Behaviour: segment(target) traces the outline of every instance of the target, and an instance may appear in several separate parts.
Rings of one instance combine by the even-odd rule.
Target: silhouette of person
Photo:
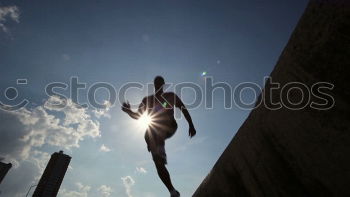
[[[137,112],[132,111],[128,102],[123,103],[122,110],[134,119],[138,119],[145,113],[152,117],[152,123],[149,125],[145,134],[145,140],[147,144],[148,151],[151,152],[159,177],[168,189],[172,197],[179,197],[180,193],[176,190],[172,184],[169,172],[166,167],[167,162],[165,148],[165,140],[173,136],[177,129],[177,124],[174,115],[174,107],[177,107],[181,110],[189,124],[189,136],[191,137],[195,136],[196,132],[190,115],[184,104],[176,94],[172,92],[164,92],[163,87],[165,83],[163,77],[157,76],[154,80],[155,94],[145,97],[140,104]]]

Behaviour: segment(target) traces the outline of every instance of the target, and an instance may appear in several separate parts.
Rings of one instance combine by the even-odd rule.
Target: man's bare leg
[[[165,185],[169,191],[170,192],[174,191],[175,189],[172,184],[171,180],[170,175],[164,163],[165,162],[159,161],[155,161],[156,168],[159,176],[162,181]]]

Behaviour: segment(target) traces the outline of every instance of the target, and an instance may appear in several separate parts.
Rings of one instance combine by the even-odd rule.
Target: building
[[[65,154],[63,154],[63,151],[59,151],[58,153],[56,152],[52,154],[50,160],[47,165],[45,170],[33,194],[33,197],[56,197],[60,187],[66,172],[71,159],[71,157]]]
[[[12,164],[11,163],[7,164],[2,162],[0,162],[0,185],[2,181],[11,167],[12,167]]]

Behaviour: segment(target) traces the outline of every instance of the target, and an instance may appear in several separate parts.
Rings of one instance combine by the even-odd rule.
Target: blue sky
[[[204,71],[216,82],[225,82],[233,86],[243,82],[263,83],[263,77],[269,75],[307,3],[307,0],[290,0],[204,1],[186,0],[172,1],[168,0],[136,1],[38,1],[0,0],[0,83],[0,100],[6,104],[11,104],[26,98],[31,102],[26,108],[16,112],[0,112],[0,119],[3,124],[0,128],[0,156],[7,162],[16,162],[16,167],[12,169],[1,185],[2,196],[14,196],[24,194],[32,183],[36,183],[41,170],[45,167],[49,154],[62,149],[72,157],[71,165],[61,187],[60,196],[132,196],[136,197],[167,196],[167,191],[157,176],[150,156],[146,149],[142,131],[137,131],[134,121],[121,112],[119,103],[115,103],[109,110],[101,111],[102,117],[98,116],[94,108],[78,109],[72,104],[66,109],[58,111],[48,109],[45,105],[49,99],[44,90],[47,84],[54,81],[69,83],[71,76],[77,76],[80,81],[90,86],[97,82],[108,82],[118,90],[126,82],[150,83],[156,75],[162,75],[166,81],[175,84],[183,82],[191,82],[203,87],[204,81],[200,74]],[[184,119],[178,120],[179,127],[175,136],[167,141],[168,165],[175,187],[186,197],[192,194],[210,170],[247,116],[250,110],[224,109],[224,94],[218,90],[214,96],[214,109],[205,109],[203,104],[195,109],[190,110],[198,134],[191,141],[187,136],[188,125]],[[14,101],[8,101],[3,94],[7,87],[17,87],[18,96]],[[139,102],[146,95],[145,91],[131,91],[126,97],[133,102]],[[193,93],[185,90],[181,97],[186,102],[192,101]],[[86,102],[87,90],[80,90],[79,101]],[[28,79],[28,85],[16,85],[16,79]],[[97,98],[101,101],[107,99],[107,95],[101,90]],[[69,89],[60,92],[69,98]],[[55,125],[47,120],[59,121]],[[84,129],[80,130],[75,125],[79,125]],[[243,98],[250,98],[248,94]]]

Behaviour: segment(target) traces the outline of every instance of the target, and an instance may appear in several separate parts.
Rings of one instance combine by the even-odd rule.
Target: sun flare
[[[145,113],[138,119],[137,123],[138,121],[138,127],[142,129],[142,130],[146,130],[148,127],[152,125],[153,121],[152,116],[148,115],[150,114]]]

